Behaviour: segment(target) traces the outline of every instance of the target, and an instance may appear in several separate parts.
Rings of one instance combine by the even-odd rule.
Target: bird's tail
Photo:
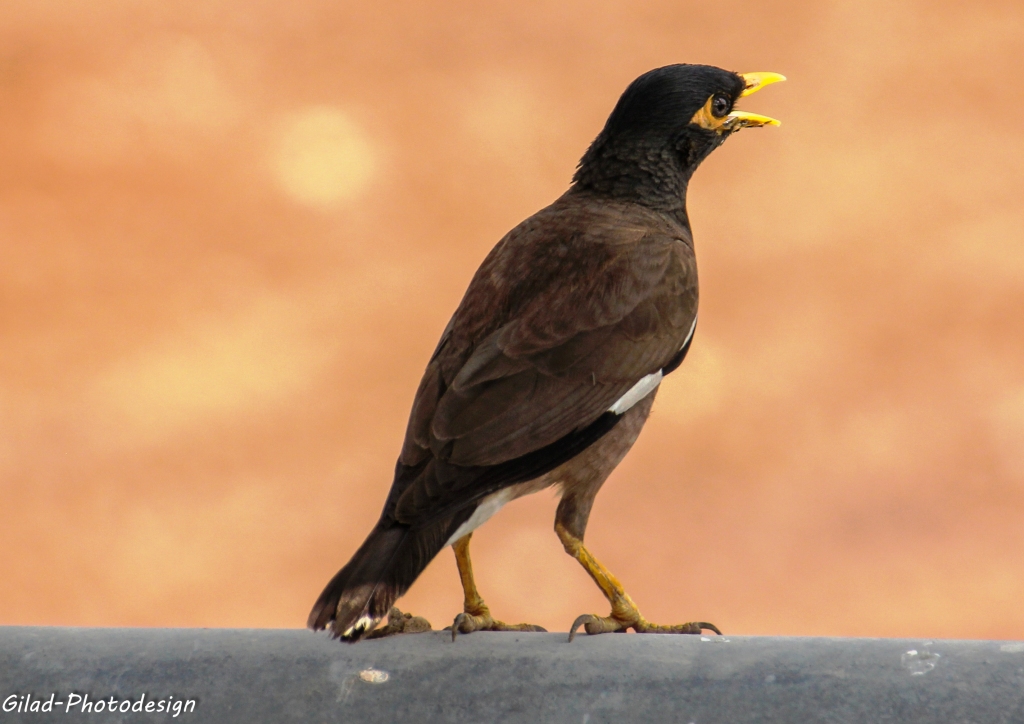
[[[321,630],[329,626],[333,635],[349,642],[357,641],[371,631],[387,614],[396,600],[405,593],[422,571],[446,543],[448,525],[436,525],[423,529],[416,529],[382,520],[375,527],[351,559],[329,582],[312,608],[306,625],[314,630]]]

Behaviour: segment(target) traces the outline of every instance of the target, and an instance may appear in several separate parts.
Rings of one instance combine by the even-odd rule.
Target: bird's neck
[[[636,203],[670,215],[689,229],[686,207],[686,193],[691,174],[683,166],[677,151],[668,147],[650,147],[639,141],[630,145],[620,141],[613,145],[603,143],[599,137],[583,157],[573,178],[573,189],[605,198]]]

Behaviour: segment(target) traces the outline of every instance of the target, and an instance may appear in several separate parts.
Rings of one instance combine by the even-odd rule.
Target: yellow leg
[[[457,565],[464,593],[464,612],[471,615],[484,616],[489,615],[489,610],[476,588],[469,549],[472,532],[456,541],[453,545]]]
[[[469,551],[469,546],[472,532],[454,542],[453,547],[464,592],[464,612],[457,615],[451,627],[453,642],[458,633],[470,633],[476,631],[524,631],[543,632],[547,629],[531,624],[507,624],[493,619],[487,606],[476,588]]]
[[[617,578],[588,551],[581,539],[573,535],[560,523],[556,523],[555,530],[567,553],[575,558],[594,580],[611,605],[611,613],[606,618],[586,613],[577,618],[570,629],[569,642],[574,639],[577,630],[582,624],[587,633],[591,635],[610,632],[623,632],[632,627],[637,633],[664,633],[699,634],[704,628],[721,634],[717,627],[707,622],[694,622],[677,625],[665,625],[653,624],[644,618]]]

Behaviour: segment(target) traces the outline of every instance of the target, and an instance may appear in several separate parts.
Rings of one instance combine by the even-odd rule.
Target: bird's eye
[[[720,118],[726,115],[730,111],[731,104],[728,98],[723,95],[716,95],[712,100],[711,107],[712,113],[715,117]]]

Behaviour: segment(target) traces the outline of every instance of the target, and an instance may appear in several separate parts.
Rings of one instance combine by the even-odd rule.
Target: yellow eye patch
[[[710,96],[702,108],[692,117],[690,122],[704,129],[720,133],[727,131],[735,131],[745,127],[756,127],[768,125],[780,126],[781,122],[775,119],[757,114],[735,110],[722,117],[716,117],[711,110],[718,93]],[[767,72],[741,74],[745,84],[744,90],[740,93],[740,97],[748,96],[768,85],[787,80],[782,74]]]

